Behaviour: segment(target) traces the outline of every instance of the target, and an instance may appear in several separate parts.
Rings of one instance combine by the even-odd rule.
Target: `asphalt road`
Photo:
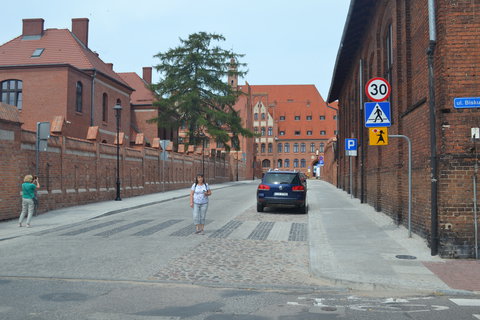
[[[433,319],[476,319],[474,315],[480,314],[480,302],[467,296],[465,301],[455,300],[463,297],[414,297],[399,293],[353,292],[343,288],[331,288],[309,275],[307,217],[290,209],[270,210],[258,215],[255,209],[255,193],[256,183],[252,183],[216,190],[211,199],[208,215],[205,235],[195,235],[188,198],[180,199],[52,229],[0,242],[0,319],[207,319],[211,320],[230,319]],[[320,210],[311,206],[309,211]]]

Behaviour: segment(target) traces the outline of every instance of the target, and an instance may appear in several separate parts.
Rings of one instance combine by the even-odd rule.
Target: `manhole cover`
[[[401,259],[411,260],[415,260],[416,258],[415,256],[407,255],[396,255],[396,258]]]
[[[321,310],[324,311],[335,311],[338,309],[334,307],[322,307]]]

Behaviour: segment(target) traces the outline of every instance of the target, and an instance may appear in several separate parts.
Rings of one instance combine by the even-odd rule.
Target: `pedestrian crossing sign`
[[[369,128],[369,145],[375,146],[388,145],[388,128],[384,127],[379,127],[377,128]]]
[[[390,102],[370,102],[365,104],[365,127],[391,127],[391,121]]]

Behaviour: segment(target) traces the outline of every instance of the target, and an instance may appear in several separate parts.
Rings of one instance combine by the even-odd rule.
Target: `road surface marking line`
[[[480,299],[450,299],[450,301],[451,301],[459,306],[480,306]]]

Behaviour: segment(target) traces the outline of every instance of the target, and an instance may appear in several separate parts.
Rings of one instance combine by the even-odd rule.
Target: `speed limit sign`
[[[375,102],[380,102],[386,100],[390,95],[391,91],[391,87],[387,80],[383,78],[378,77],[372,79],[368,81],[365,88],[366,94],[369,99]]]

